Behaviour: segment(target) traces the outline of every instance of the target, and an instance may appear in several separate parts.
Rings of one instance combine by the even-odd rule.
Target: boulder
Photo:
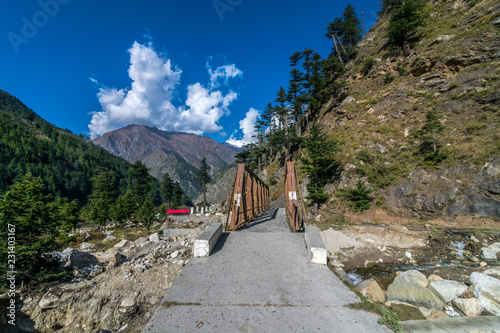
[[[125,257],[125,256],[118,252],[114,253],[109,253],[103,252],[105,253],[98,253],[96,254],[97,260],[101,263],[110,262],[108,263],[114,262],[112,263],[119,264]]]
[[[107,242],[116,240],[116,237],[112,235],[109,235],[102,241]]]
[[[440,310],[435,310],[427,317],[426,318],[427,320],[440,319],[445,319],[450,318],[444,311]]]
[[[453,305],[467,316],[476,316],[480,314],[484,309],[483,305],[478,299],[474,298],[457,298],[453,300]]]
[[[79,247],[80,250],[83,251],[89,251],[95,249],[95,244],[84,242],[82,242]]]
[[[440,280],[436,281],[431,281],[429,284],[429,289],[436,293],[446,303],[447,303],[458,297],[460,295],[464,293],[468,288],[463,282],[459,282],[450,280]]]
[[[430,290],[426,288],[429,282],[423,274],[414,270],[410,270],[399,275],[388,288],[386,293],[388,301],[400,301],[405,302],[430,309],[442,309],[445,304],[439,297]]]
[[[495,277],[500,277],[500,266],[496,266],[498,267],[495,267],[485,270],[483,273],[490,276]]]
[[[137,245],[141,245],[144,244],[149,241],[147,237],[141,237],[137,239],[133,242]]]
[[[386,297],[385,293],[374,279],[369,279],[364,281],[363,281],[355,286],[355,289],[365,296],[368,299],[375,302],[380,302],[384,303],[386,299]]]
[[[500,243],[495,243],[481,249],[483,257],[483,258],[490,259],[497,259],[497,253],[500,252]]]
[[[474,292],[478,293],[483,292],[490,294],[500,302],[500,280],[482,273],[474,272],[470,276],[470,280],[474,285]]]
[[[133,243],[128,240],[125,239],[123,240],[113,246],[116,248],[121,248],[130,247],[132,244]]]
[[[73,250],[75,251],[72,251],[69,257],[69,266],[73,268],[79,269],[83,269],[97,264],[98,262],[97,258],[93,255],[87,252],[77,250]]]
[[[152,242],[159,242],[160,240],[158,233],[155,233],[149,236],[149,241]]]
[[[473,289],[476,296],[483,305],[485,309],[496,316],[500,316],[500,280],[487,275],[482,273],[473,272],[470,277],[470,281],[474,284]]]

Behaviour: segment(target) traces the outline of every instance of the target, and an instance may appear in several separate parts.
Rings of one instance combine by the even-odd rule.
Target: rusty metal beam
[[[269,209],[269,188],[253,171],[244,164],[240,163],[237,168],[237,172],[231,198],[226,226],[226,231],[234,231],[241,228],[254,219],[260,214]]]
[[[287,162],[286,168],[285,187],[285,191],[286,211],[289,223],[290,230],[293,232],[301,231],[303,228],[306,216],[302,198],[295,168],[294,162]]]

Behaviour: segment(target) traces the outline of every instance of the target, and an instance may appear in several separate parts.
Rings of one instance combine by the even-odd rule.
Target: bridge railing
[[[300,188],[294,162],[287,162],[286,170],[285,185],[285,191],[286,211],[288,219],[290,230],[293,232],[295,232],[303,230],[304,224],[306,221],[306,213],[305,208],[300,190]]]
[[[268,210],[270,205],[269,188],[253,171],[244,164],[240,163],[237,168],[237,172],[233,189],[232,195],[230,199],[230,203],[226,225],[226,231],[234,231],[241,228],[254,219],[260,214]]]

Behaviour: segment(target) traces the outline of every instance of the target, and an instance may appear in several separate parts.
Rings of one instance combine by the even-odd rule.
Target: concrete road
[[[288,231],[284,209],[275,209],[264,214],[250,226],[238,232],[224,233],[209,258],[192,258],[171,287],[160,306],[143,331],[147,333],[158,332],[390,332],[387,328],[377,323],[377,316],[363,311],[353,310],[345,306],[359,301],[358,297],[352,292],[325,266],[312,264],[309,260],[303,234],[293,234]]]

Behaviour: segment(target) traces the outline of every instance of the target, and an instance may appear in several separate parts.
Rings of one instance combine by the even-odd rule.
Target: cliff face
[[[331,206],[339,202],[334,194],[341,189],[355,186],[357,178],[361,178],[374,189],[375,202],[398,214],[409,216],[454,216],[458,214],[478,214],[484,216],[500,217],[500,112],[500,6],[497,1],[483,0],[474,5],[466,1],[436,1],[427,1],[427,22],[419,33],[420,40],[413,48],[413,55],[405,58],[387,47],[387,19],[382,17],[358,45],[358,58],[347,65],[347,74],[343,79],[347,84],[347,98],[337,102],[333,99],[323,107],[320,120],[334,137],[343,143],[343,151],[337,155],[343,166],[340,182],[326,188],[332,195]],[[436,138],[445,159],[435,165],[427,165],[420,150],[422,141],[417,134],[426,121],[426,114],[433,109],[441,116],[441,123],[447,127]]]
[[[160,180],[166,172],[174,181],[178,181],[186,194],[194,198],[198,195],[201,187],[193,179],[203,157],[205,157],[207,163],[210,167],[213,174],[224,168],[235,160],[236,151],[209,138],[187,133],[167,132],[141,125],[131,125],[124,128],[107,133],[93,140],[94,144],[99,145],[115,155],[122,157],[132,163],[141,160],[150,170],[150,174]]]

